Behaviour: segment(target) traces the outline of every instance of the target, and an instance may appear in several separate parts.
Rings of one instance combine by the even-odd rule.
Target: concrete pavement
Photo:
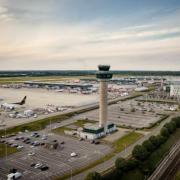
[[[159,134],[160,131],[163,126],[166,122],[168,122],[174,117],[180,114],[180,113],[175,113],[177,114],[172,115],[162,122],[161,122],[159,126],[153,129],[150,133],[143,137],[139,140],[133,144],[129,146],[124,150],[113,157],[107,161],[104,162],[96,166],[81,173],[74,176],[73,177],[72,179],[75,180],[80,180],[84,179],[89,172],[96,171],[99,173],[103,173],[105,171],[111,168],[112,167],[114,167],[114,163],[117,158],[120,157],[126,158],[126,157],[130,156],[133,149],[136,145],[141,144],[150,137],[150,136]]]

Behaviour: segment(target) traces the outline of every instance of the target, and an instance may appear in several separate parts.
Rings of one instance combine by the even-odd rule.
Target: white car
[[[30,152],[29,154],[28,152],[28,156],[32,156],[36,154],[34,152]]]
[[[21,178],[22,176],[23,175],[19,172],[15,172],[17,173],[12,173],[7,175],[7,180],[13,180],[16,179],[14,180]]]
[[[74,152],[73,151],[70,155],[72,156],[70,157],[76,157],[78,155]]]
[[[38,163],[34,166],[35,169],[42,168],[40,167],[44,165],[42,163]]]
[[[25,147],[23,146],[18,146],[17,149],[21,149]]]

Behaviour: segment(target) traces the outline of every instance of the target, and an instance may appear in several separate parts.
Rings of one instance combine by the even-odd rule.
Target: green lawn
[[[123,150],[128,146],[132,144],[142,137],[143,135],[139,133],[133,132],[130,133],[115,141],[113,144],[114,151],[117,153],[117,152],[121,152]]]
[[[67,130],[73,130],[71,128],[64,126],[62,127],[60,127],[52,130],[52,132],[59,134],[64,134],[64,131]]]
[[[176,174],[175,179],[176,180],[180,180],[180,172],[179,170]]]
[[[4,157],[6,154],[6,144],[1,144],[0,142],[0,157]],[[7,144],[7,155],[17,152],[17,149],[9,146]]]
[[[30,131],[35,131],[43,129],[48,125],[50,124],[50,120],[51,122],[51,123],[64,120],[69,118],[73,115],[69,114],[65,114],[67,115],[58,115],[51,117],[46,118],[32,122],[23,124],[24,125],[19,125],[15,127],[9,128],[7,130],[7,134],[18,133],[20,131],[25,131],[26,129]],[[0,130],[0,135],[4,135],[4,130]]]
[[[27,77],[29,76],[21,77],[0,77],[0,84],[18,83],[22,83],[26,81],[40,81],[51,82],[64,81],[78,79],[82,78],[84,79],[94,77],[96,76],[85,75],[87,76],[47,76]]]
[[[93,124],[98,122],[91,120],[78,120],[74,123],[71,123],[74,125],[80,127],[85,127],[83,126],[87,123],[89,123]]]

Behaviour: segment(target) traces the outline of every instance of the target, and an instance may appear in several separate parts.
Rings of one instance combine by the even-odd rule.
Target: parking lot
[[[51,179],[55,177],[63,176],[63,175],[68,173],[70,174],[72,170],[74,170],[82,168],[93,162],[106,154],[112,150],[109,146],[101,144],[96,145],[86,141],[80,141],[77,139],[73,139],[73,138],[56,135],[52,133],[48,134],[48,140],[42,140],[42,133],[39,133],[41,137],[31,137],[29,133],[24,133],[15,137],[7,138],[7,141],[16,144],[21,145],[24,147],[18,152],[10,155],[5,158],[1,158],[0,161],[1,166],[0,167],[0,179],[4,180],[7,179],[7,174],[9,174],[9,169],[14,168],[23,174],[22,179],[27,180],[42,179]],[[31,141],[46,142],[51,142],[56,139],[59,145],[56,149],[50,149],[40,145],[36,146],[32,146],[30,143],[26,144],[22,139],[14,140],[15,138],[20,136],[25,138],[29,137]],[[45,171],[41,171],[41,169],[36,169],[30,165],[33,163],[40,163],[49,167],[49,169]],[[71,152],[76,152],[77,156],[71,158]],[[28,155],[29,152],[34,153],[34,155]]]
[[[108,121],[113,122],[118,125],[125,126],[130,126],[134,128],[137,128],[148,127],[152,124],[155,123],[162,118],[162,115],[158,115],[168,113],[163,109],[165,109],[167,105],[153,105],[153,103],[146,103],[140,102],[133,100],[128,100],[130,101],[119,102],[116,104],[108,106]],[[75,119],[82,119],[89,118],[87,119],[98,121],[99,117],[99,110],[94,110],[76,116]]]

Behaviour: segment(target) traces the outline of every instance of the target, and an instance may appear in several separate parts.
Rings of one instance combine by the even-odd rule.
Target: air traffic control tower
[[[99,71],[97,71],[96,76],[97,80],[98,78],[100,82],[99,93],[100,97],[99,106],[99,127],[103,127],[106,134],[107,129],[107,125],[108,111],[108,82],[112,77],[113,76],[112,72],[109,71],[110,67],[109,65],[99,65],[98,67]]]

